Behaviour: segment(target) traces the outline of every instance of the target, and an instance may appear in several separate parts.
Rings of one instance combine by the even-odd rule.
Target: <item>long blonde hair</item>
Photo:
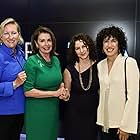
[[[2,22],[1,21],[0,28],[0,43],[2,43],[1,37],[3,33],[4,29],[7,24],[12,24],[16,25],[18,33],[19,33],[19,42],[17,43],[22,44],[24,43],[24,41],[21,35],[21,29],[18,23],[12,18],[8,18],[6,19]]]

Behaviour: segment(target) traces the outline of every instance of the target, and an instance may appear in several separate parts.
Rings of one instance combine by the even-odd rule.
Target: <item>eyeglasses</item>
[[[7,38],[11,36],[14,37],[19,33],[15,31],[11,32],[5,32],[4,31],[3,36]]]

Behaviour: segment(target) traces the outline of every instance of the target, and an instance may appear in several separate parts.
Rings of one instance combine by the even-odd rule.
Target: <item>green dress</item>
[[[58,135],[59,113],[59,99],[55,97],[43,98],[32,98],[28,97],[27,99],[26,97],[25,119],[25,124],[26,134],[27,140],[56,140],[56,139]],[[51,91],[57,90],[62,82],[62,78],[60,65],[59,61],[56,56],[52,56],[51,62],[47,63],[39,54],[29,57],[24,67],[27,75],[27,79],[24,85],[24,88],[25,92],[30,90],[34,88],[42,90]]]

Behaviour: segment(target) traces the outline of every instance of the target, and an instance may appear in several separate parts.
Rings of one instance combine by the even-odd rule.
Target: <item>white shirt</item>
[[[97,115],[97,124],[103,126],[104,126],[104,108],[105,92],[108,88],[108,95],[109,93],[108,100],[108,118],[109,128],[119,128],[124,131],[130,133],[137,133],[138,114],[139,88],[139,70],[137,65],[136,60],[130,57],[126,60],[126,64],[127,84],[127,92],[128,90],[127,96],[128,100],[126,102],[125,93],[125,81],[124,62],[126,57],[123,57],[120,53],[115,60],[109,74],[108,75],[108,70],[107,59],[105,59],[98,63],[98,73],[100,85],[100,98]]]

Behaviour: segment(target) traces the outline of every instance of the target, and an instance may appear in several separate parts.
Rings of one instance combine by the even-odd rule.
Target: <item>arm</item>
[[[0,95],[1,97],[8,96],[12,96],[14,93],[13,81],[11,82],[1,82],[0,85]]]
[[[25,71],[21,71],[23,72],[18,73],[17,78],[13,81],[13,85],[14,89],[15,89],[22,85],[25,81],[27,76],[26,75]]]
[[[64,80],[65,94],[62,94],[60,97],[60,99],[63,99],[64,101],[68,101],[70,97],[71,84],[71,80],[72,82],[70,71],[69,73],[68,69],[65,69],[64,72],[63,76]]]
[[[7,61],[5,61],[3,56],[1,54],[0,57],[1,61],[0,66],[0,78],[1,76],[0,83],[0,95],[1,97],[6,96],[12,96],[15,92],[16,88],[23,84],[26,78],[26,74],[24,72],[20,72],[17,76],[18,77],[14,77],[17,75],[13,75],[14,72],[12,68],[12,65],[10,65],[10,62],[8,66],[10,67],[6,68],[5,67],[5,62]]]
[[[62,89],[60,88],[56,91],[44,91],[33,88],[33,89],[30,90],[25,92],[25,96],[27,97],[40,98],[54,97],[59,97],[61,95],[62,91]]]
[[[72,82],[70,71],[69,73],[68,69],[65,69],[64,72],[63,77],[64,75],[64,84],[65,88],[67,88],[69,93],[70,93],[71,87],[71,80]]]
[[[4,67],[5,64],[4,63],[5,59],[4,61],[4,57],[1,53],[0,56],[0,61],[1,59],[0,66],[0,96],[10,96],[14,94],[13,83],[13,81],[8,82],[7,79],[3,79],[2,81],[2,77],[5,75],[3,75],[3,71],[5,66]],[[8,74],[7,72],[6,74]]]
[[[59,89],[55,91],[51,91],[41,90],[36,88],[36,84],[37,74],[38,76],[37,71],[38,67],[35,66],[39,64],[36,63],[36,59],[33,58],[35,57],[32,57],[28,59],[24,67],[25,70],[27,75],[27,78],[24,85],[25,96],[27,97],[40,98],[56,97],[59,97],[62,91],[62,88],[59,88]]]
[[[121,121],[120,130],[128,133],[132,133],[136,134],[137,132],[138,116],[138,112],[139,96],[139,70],[137,65],[136,60],[135,60],[132,58],[128,58],[126,62],[126,66],[127,82],[127,96],[128,100],[127,100],[125,105],[123,117]]]

